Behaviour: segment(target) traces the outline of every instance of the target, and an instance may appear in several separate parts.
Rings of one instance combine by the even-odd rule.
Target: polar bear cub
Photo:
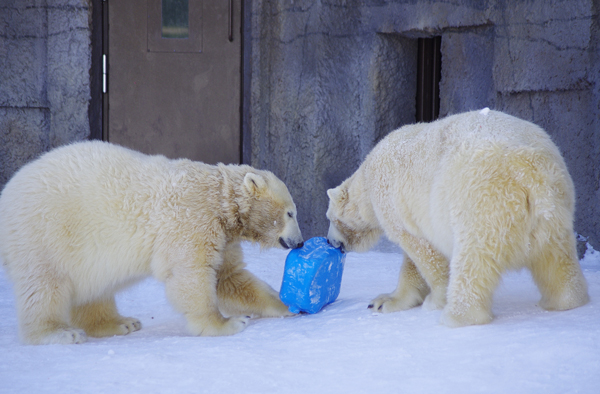
[[[443,309],[442,322],[449,326],[459,326],[489,323],[492,319],[492,295],[504,270],[529,268],[542,295],[541,306],[549,310],[564,310],[578,307],[589,301],[587,286],[577,259],[573,226],[574,204],[574,187],[566,166],[557,148],[542,129],[533,124],[502,113],[486,109],[456,115],[431,123],[405,126],[391,133],[374,148],[356,172],[339,186],[328,191],[330,202],[327,214],[330,224],[328,239],[332,245],[362,252],[372,246],[382,233],[404,250],[404,259],[397,288],[393,293],[380,295],[369,306],[382,313],[404,310],[423,304],[428,309]]]
[[[259,243],[263,247],[297,248],[303,241],[296,217],[296,207],[285,185],[270,172],[257,170],[248,166],[222,165],[213,166],[187,160],[170,160],[162,156],[149,156],[107,143],[97,141],[78,143],[56,149],[23,167],[7,184],[0,197],[0,253],[8,275],[14,283],[20,335],[24,342],[32,344],[82,343],[88,335],[97,337],[126,334],[140,329],[139,319],[119,316],[114,298],[116,292],[150,275],[165,282],[167,296],[174,307],[186,316],[189,330],[194,335],[216,336],[234,334],[244,329],[250,315],[267,317],[291,315],[273,289],[244,268],[240,241],[246,240]]]

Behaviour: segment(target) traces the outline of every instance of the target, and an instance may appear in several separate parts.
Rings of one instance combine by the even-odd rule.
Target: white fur
[[[0,197],[0,251],[8,274],[14,283],[21,336],[26,343],[82,343],[87,336],[123,335],[141,328],[138,319],[119,316],[114,301],[116,292],[149,275],[165,282],[168,297],[175,308],[186,315],[190,332],[195,335],[227,335],[237,333],[246,326],[248,315],[265,316],[282,316],[290,314],[273,289],[244,269],[239,241],[249,240],[270,248],[285,243],[293,248],[303,241],[296,219],[296,208],[285,185],[271,173],[246,166],[211,166],[187,160],[170,160],[161,156],[149,156],[103,142],[84,142],[56,149],[22,168],[7,184]],[[241,316],[225,318],[221,313]]]
[[[383,312],[402,310],[424,303],[428,309],[443,309],[442,322],[450,326],[488,323],[492,318],[492,294],[506,269],[530,268],[542,295],[541,306],[547,309],[562,310],[581,306],[588,301],[587,285],[577,261],[573,228],[574,188],[565,164],[558,150],[544,131],[535,125],[502,113],[487,109],[452,116],[432,123],[409,125],[391,133],[374,148],[357,171],[337,188],[329,191],[330,203],[327,215],[331,222],[328,238],[333,245],[343,245],[348,250],[366,250],[384,233],[404,249],[405,259],[397,288],[394,293],[381,295],[373,301],[372,307]]]

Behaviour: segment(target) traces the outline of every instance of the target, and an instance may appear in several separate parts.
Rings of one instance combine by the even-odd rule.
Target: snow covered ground
[[[142,330],[123,337],[92,339],[81,345],[25,346],[19,343],[12,288],[4,273],[0,268],[0,393],[363,393],[600,393],[600,252],[588,251],[582,263],[592,301],[586,306],[567,312],[547,312],[538,307],[539,294],[527,271],[507,274],[496,293],[494,306],[495,320],[489,325],[456,329],[445,328],[438,323],[440,311],[428,312],[420,308],[391,314],[374,314],[366,308],[370,300],[382,292],[391,292],[395,287],[402,258],[400,253],[371,252],[363,254],[350,253],[347,257],[341,292],[337,301],[316,314],[283,319],[254,319],[246,330],[232,337],[200,338],[187,336],[184,318],[173,310],[166,301],[162,284],[150,278],[118,296],[118,304],[122,314],[139,318],[143,325]],[[249,269],[278,289],[281,282],[286,251],[277,250],[262,251],[252,245],[244,245]]]

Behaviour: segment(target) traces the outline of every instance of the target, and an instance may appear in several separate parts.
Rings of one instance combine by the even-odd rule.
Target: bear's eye
[[[292,212],[288,212],[287,215],[291,218],[293,218],[293,213]]]

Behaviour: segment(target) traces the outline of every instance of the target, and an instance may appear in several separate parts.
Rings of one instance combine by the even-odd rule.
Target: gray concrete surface
[[[417,37],[442,36],[442,78],[440,84],[440,116],[486,107],[501,110],[534,122],[546,129],[563,153],[576,186],[577,197],[576,230],[598,248],[600,244],[600,91],[598,2],[590,0],[474,1],[364,1],[253,1],[250,15],[251,45],[250,144],[247,157],[252,165],[272,170],[287,183],[299,207],[299,218],[306,237],[326,234],[327,189],[335,186],[351,174],[374,145],[391,130],[415,120]]]
[[[89,7],[87,0],[0,0],[0,187],[4,185],[16,170],[49,149],[74,141],[88,138],[90,133],[88,116],[91,54]]]
[[[560,147],[576,185],[577,199],[576,230],[600,250],[600,29],[598,0],[456,0],[452,2],[428,0],[359,0],[353,1],[313,0],[245,1],[244,52],[244,157],[247,164],[273,171],[286,182],[297,204],[304,237],[326,234],[327,189],[339,184],[356,169],[373,146],[392,129],[415,121],[417,37],[442,36],[442,79],[440,85],[441,116],[487,106],[530,120],[545,128]],[[18,168],[47,150],[68,142],[89,138],[92,113],[97,113],[100,100],[91,98],[92,0],[0,0],[0,188]]]

